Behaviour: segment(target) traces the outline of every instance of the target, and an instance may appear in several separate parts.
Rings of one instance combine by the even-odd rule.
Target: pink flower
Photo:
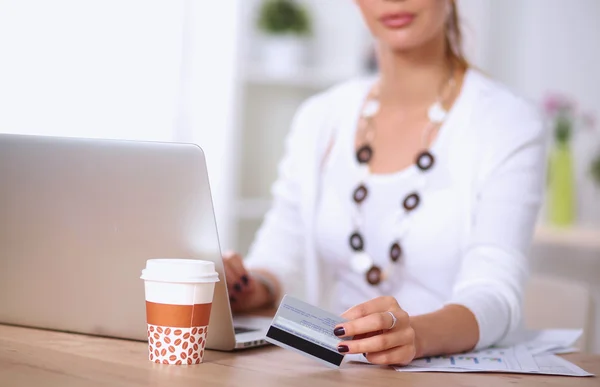
[[[556,93],[552,93],[547,96],[544,101],[544,109],[548,115],[554,115],[561,111],[565,111],[569,112],[574,110],[574,102],[564,95]]]

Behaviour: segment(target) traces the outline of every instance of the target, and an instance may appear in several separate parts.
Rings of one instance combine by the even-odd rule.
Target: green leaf
[[[565,143],[569,142],[572,136],[572,125],[571,121],[566,115],[560,114],[556,119],[555,123],[554,132],[555,138],[557,142],[561,143]]]
[[[595,183],[600,187],[600,152],[593,161],[592,161],[590,169],[590,173]]]
[[[274,35],[292,34],[299,35],[309,35],[311,31],[311,26],[309,14],[305,7],[293,0],[265,0],[262,4],[257,22],[259,29],[266,33]]]

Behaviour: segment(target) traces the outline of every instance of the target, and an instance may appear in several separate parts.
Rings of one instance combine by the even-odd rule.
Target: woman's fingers
[[[357,305],[349,309],[341,315],[348,320],[353,320],[379,312],[382,312],[395,309],[399,309],[399,306],[395,298],[390,296],[382,296],[368,301],[364,303]]]
[[[379,332],[386,331],[392,328],[393,325],[394,330],[399,330],[409,326],[409,315],[399,308],[393,311],[378,312],[346,322],[337,326],[334,330],[334,334],[339,337],[349,337],[372,332]],[[396,319],[394,323],[394,318]]]
[[[251,278],[243,263],[243,260],[241,256],[237,254],[233,254],[228,262],[232,269],[235,273],[237,278],[232,285],[233,288],[236,293],[246,293],[250,290],[250,286]]]
[[[415,333],[410,324],[410,319],[407,313],[401,309],[394,297],[379,297],[351,308],[341,316],[351,320],[338,325],[334,328],[334,334],[339,337],[352,337],[353,340],[341,341],[338,346],[338,352],[354,354],[361,353],[373,364],[407,364],[414,359],[416,353],[415,342]]]
[[[414,344],[410,344],[403,346],[389,349],[382,351],[376,352],[366,353],[366,358],[370,363],[384,365],[407,365],[414,360],[416,353],[416,349]]]
[[[348,353],[372,353],[384,351],[392,348],[414,344],[414,332],[412,328],[409,327],[402,330],[383,331],[385,332],[365,338],[344,341],[339,344],[348,347],[343,349]]]
[[[238,260],[242,260],[240,256],[236,254],[231,253],[224,255],[224,266],[227,285],[231,303],[236,301],[236,297],[242,290],[240,285],[241,279],[242,274],[237,271],[239,266],[234,262]]]

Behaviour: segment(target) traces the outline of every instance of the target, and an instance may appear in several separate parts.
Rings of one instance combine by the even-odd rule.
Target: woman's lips
[[[405,27],[411,24],[415,17],[415,15],[411,13],[397,13],[393,14],[389,14],[385,15],[379,19],[384,26],[388,28],[396,29]]]

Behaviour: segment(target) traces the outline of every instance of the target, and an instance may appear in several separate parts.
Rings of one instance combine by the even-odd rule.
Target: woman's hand
[[[223,258],[225,273],[229,296],[231,307],[234,312],[244,312],[260,308],[266,306],[270,299],[270,295],[268,289],[261,283],[252,277],[251,273],[245,268],[242,258],[238,253],[225,253]]]
[[[415,336],[415,331],[411,326],[408,314],[401,309],[395,298],[391,297],[379,297],[349,309],[341,316],[351,321],[336,326],[334,334],[339,337],[350,337],[354,336],[352,340],[339,342],[338,352],[344,353],[365,354],[368,361],[375,364],[396,365],[407,365],[415,358],[417,352]]]

